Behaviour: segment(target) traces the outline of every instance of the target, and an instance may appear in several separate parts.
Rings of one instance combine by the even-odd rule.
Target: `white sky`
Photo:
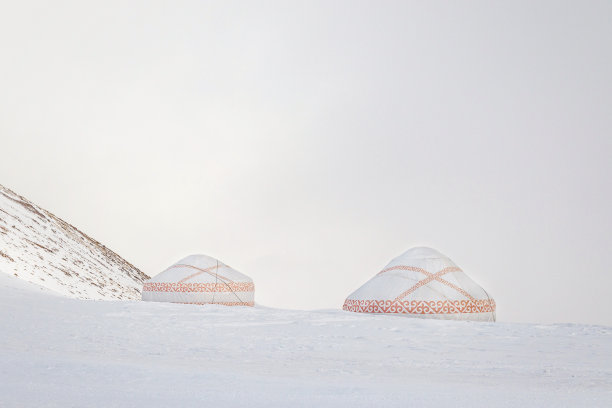
[[[92,235],[152,276],[187,254],[202,253],[214,256],[254,278],[257,303],[286,308],[340,308],[346,296],[380,270],[389,260],[412,246],[429,245],[448,255],[497,299],[499,321],[612,323],[610,252],[612,248],[612,2],[454,2],[237,2],[123,1],[94,2],[0,2],[0,182]]]

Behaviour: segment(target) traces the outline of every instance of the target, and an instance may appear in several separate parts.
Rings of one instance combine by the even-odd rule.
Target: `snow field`
[[[131,407],[136,406],[159,407],[177,406],[266,407],[370,407],[374,406],[403,407],[481,406],[514,407],[612,406],[612,327],[567,324],[547,325],[439,321],[357,314],[338,310],[294,311],[265,308],[184,305],[131,301],[86,301],[53,296],[8,275],[0,274],[0,407]]]

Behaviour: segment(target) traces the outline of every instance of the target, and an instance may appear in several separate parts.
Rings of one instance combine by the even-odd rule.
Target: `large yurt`
[[[165,270],[144,283],[142,293],[142,300],[147,301],[198,304],[217,304],[231,306],[254,306],[254,285],[252,279],[214,258],[204,255],[190,255],[174,264]]]
[[[346,300],[342,309],[353,312],[391,314],[415,317],[459,320],[496,321],[495,302],[485,290],[475,282],[448,257],[433,249],[424,247],[411,248],[391,261],[380,272],[354,292]]]

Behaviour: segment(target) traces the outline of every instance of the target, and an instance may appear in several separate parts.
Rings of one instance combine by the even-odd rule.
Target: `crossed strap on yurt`
[[[470,300],[475,301],[476,299],[465,290],[446,280],[440,277],[451,272],[463,272],[459,267],[447,267],[435,273],[432,273],[421,268],[403,265],[397,265],[384,269],[376,275],[380,275],[393,270],[408,270],[423,273],[427,277],[421,280],[395,298],[395,301],[399,301],[419,288],[435,280],[455,290]]]
[[[199,271],[182,279],[177,283],[183,283],[190,279],[202,274],[206,273],[210,275],[220,279],[225,282],[232,282],[232,280],[223,276],[218,274],[218,272],[214,273],[210,271],[217,269],[221,267],[227,267],[227,265],[221,264],[206,268],[200,268],[192,265],[184,264],[176,264],[167,269],[171,269],[181,267],[189,268],[194,269]]]
[[[215,285],[220,280],[238,300],[240,302],[244,301],[237,295],[233,289],[230,284],[234,281],[230,279],[221,275],[217,272],[220,267],[230,268],[226,265],[217,263],[217,265],[211,267],[205,268],[200,268],[192,265],[184,264],[176,264],[167,269],[183,267],[194,269],[199,271],[182,279],[177,282],[182,284],[196,276],[206,273],[210,275],[215,277]],[[213,299],[212,303],[214,303],[214,293],[213,295]],[[212,270],[216,270],[213,274]]]

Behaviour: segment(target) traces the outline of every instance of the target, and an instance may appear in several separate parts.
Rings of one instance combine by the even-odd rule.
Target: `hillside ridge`
[[[149,278],[143,272],[101,243],[52,213],[40,207],[8,188],[0,185],[0,269],[4,272],[70,297],[85,299],[109,300],[114,299],[139,299],[142,282]]]

